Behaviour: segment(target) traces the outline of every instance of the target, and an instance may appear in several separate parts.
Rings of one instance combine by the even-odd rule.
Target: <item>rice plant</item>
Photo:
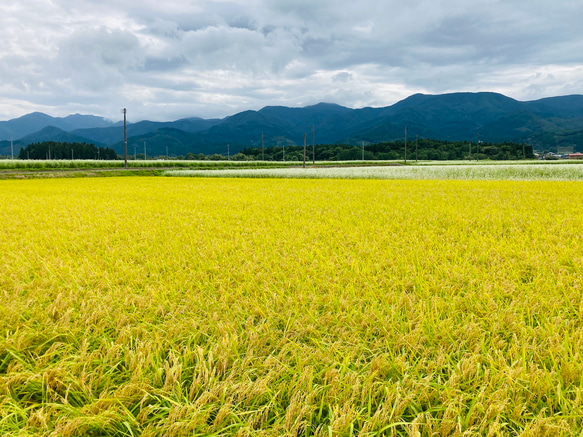
[[[159,178],[155,177],[0,181],[0,395],[0,434],[8,436],[151,436],[236,435],[247,436],[579,435],[583,429],[583,319],[582,315],[583,241],[581,236],[583,183],[575,182]]]

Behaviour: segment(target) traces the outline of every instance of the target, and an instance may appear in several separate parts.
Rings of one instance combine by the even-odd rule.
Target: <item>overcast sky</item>
[[[271,105],[304,106],[324,101],[355,108],[388,106],[414,93],[436,94],[463,91],[496,91],[522,101],[551,96],[583,93],[583,1],[575,0],[302,0],[2,0],[0,7],[0,120],[8,120],[37,110],[57,117],[74,113],[95,114],[119,121],[122,107],[128,107],[128,120],[170,120],[194,116],[214,118]]]

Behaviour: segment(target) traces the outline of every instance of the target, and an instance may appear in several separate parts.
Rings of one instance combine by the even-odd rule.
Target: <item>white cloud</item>
[[[37,109],[57,116],[80,111],[118,119],[120,107],[126,106],[136,118],[169,119],[190,116],[216,117],[269,105],[301,105],[327,101],[353,107],[389,105],[416,92],[438,93],[456,91],[499,91],[518,99],[534,99],[546,96],[580,92],[583,76],[580,54],[583,50],[583,4],[566,0],[514,0],[478,0],[470,2],[459,0],[413,0],[405,3],[395,0],[277,0],[167,0],[129,0],[125,2],[110,0],[9,0],[0,5],[1,46],[0,57],[0,114],[5,120]]]

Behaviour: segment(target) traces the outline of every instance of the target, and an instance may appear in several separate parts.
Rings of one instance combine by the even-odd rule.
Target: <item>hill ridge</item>
[[[142,121],[128,125],[128,145],[140,141],[151,141],[152,154],[164,154],[167,146],[175,151],[168,152],[177,155],[189,150],[195,153],[212,153],[229,148],[235,153],[245,147],[261,146],[262,137],[264,145],[301,144],[306,133],[310,139],[313,125],[316,143],[340,143],[355,144],[388,141],[403,138],[405,126],[410,136],[443,140],[478,140],[495,142],[506,141],[524,141],[539,148],[570,146],[575,150],[583,150],[583,95],[575,94],[522,101],[495,92],[481,91],[477,92],[458,92],[443,94],[414,94],[392,105],[378,108],[369,107],[354,109],[333,103],[323,102],[303,107],[266,106],[258,110],[246,110],[221,119],[208,119],[189,117],[171,122]],[[34,120],[37,125],[57,120],[56,127],[77,138],[113,147],[120,153],[120,142],[123,138],[123,126],[99,117],[76,114],[58,119],[38,112],[0,123],[0,140],[14,139],[23,144],[39,137],[46,126],[19,136],[19,122]],[[76,120],[91,125],[68,130]],[[55,136],[64,134],[55,130]],[[170,127],[175,131],[162,131]]]

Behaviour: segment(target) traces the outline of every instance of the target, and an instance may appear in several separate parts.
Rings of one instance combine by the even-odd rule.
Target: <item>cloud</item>
[[[583,52],[583,4],[566,0],[514,0],[478,0],[470,2],[459,0],[412,0],[406,3],[395,0],[362,0],[357,3],[346,0],[215,0],[206,2],[190,0],[130,0],[123,2],[108,0],[31,0],[0,4],[0,43],[4,49],[0,52],[0,116],[7,118],[21,116],[24,109],[49,110],[52,115],[66,115],[71,112],[88,112],[119,119],[119,107],[127,106],[137,118],[166,119],[193,116],[211,117],[228,115],[240,110],[257,109],[267,105],[300,105],[328,101],[348,106],[386,106],[415,92],[438,93],[454,91],[499,91],[516,98],[534,99],[554,94],[580,92],[583,75],[579,53]]]
[[[353,78],[352,74],[347,72],[341,72],[334,75],[333,74],[332,80],[335,82],[341,82],[345,83],[351,81]]]

